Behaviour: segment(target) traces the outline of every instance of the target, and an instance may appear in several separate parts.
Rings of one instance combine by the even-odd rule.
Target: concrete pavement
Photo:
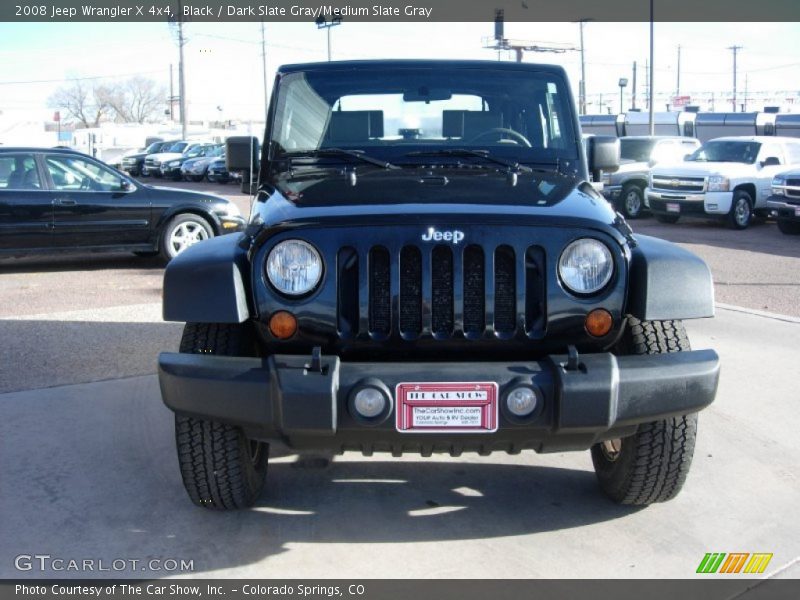
[[[91,340],[102,334],[115,353],[128,342],[132,351],[124,360],[108,352],[109,377],[100,377],[106,367],[87,366],[79,373],[88,383],[0,393],[0,577],[109,576],[155,577],[176,574],[135,568],[117,572],[16,571],[13,559],[20,554],[45,554],[66,559],[192,559],[195,576],[256,577],[548,577],[692,577],[705,552],[774,552],[767,575],[798,577],[800,514],[798,510],[800,448],[798,399],[800,324],[722,309],[716,319],[686,323],[694,348],[715,347],[723,359],[718,401],[702,414],[694,465],[685,489],[675,501],[645,509],[619,508],[605,499],[596,487],[588,453],[422,459],[346,454],[329,464],[288,455],[271,461],[267,489],[255,509],[222,515],[193,507],[182,489],[175,454],[170,412],[162,406],[153,367],[157,351],[177,345],[180,325],[159,323],[153,308],[143,305],[104,314],[105,321],[80,320],[81,314],[36,317],[0,322],[2,335],[41,336],[62,351],[44,366],[38,365],[47,349],[13,362],[15,371],[68,372],[89,344],[70,347],[69,340]],[[4,382],[14,356],[3,357]],[[103,352],[91,356],[102,365]]]

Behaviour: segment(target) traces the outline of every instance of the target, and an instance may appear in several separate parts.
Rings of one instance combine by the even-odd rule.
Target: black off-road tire
[[[635,435],[619,440],[595,444],[590,451],[600,487],[615,502],[627,505],[647,505],[672,499],[679,493],[690,469],[695,444],[697,428],[697,412],[641,425]],[[690,350],[689,341],[681,321],[642,321],[629,316],[625,332],[617,350],[617,354],[658,354]]]
[[[198,506],[210,509],[226,510],[250,507],[256,502],[264,486],[268,464],[269,444],[248,439],[241,428],[215,421],[175,414],[176,444],[180,468],[184,486],[192,502]],[[180,352],[232,356],[252,356],[256,354],[252,327],[248,324],[200,324],[188,323],[185,327],[180,347]]]
[[[780,232],[787,235],[800,235],[800,222],[787,219],[783,219],[779,218],[777,221],[777,225]]]
[[[656,213],[655,216],[656,220],[660,223],[669,224],[673,224],[677,223],[679,219],[679,215],[672,214]]]

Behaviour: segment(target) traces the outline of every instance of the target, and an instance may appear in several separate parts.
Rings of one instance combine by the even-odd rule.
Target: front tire
[[[731,228],[737,230],[743,230],[747,228],[751,221],[753,213],[753,200],[748,192],[741,190],[734,191],[730,212],[728,214],[728,223]]]
[[[777,221],[777,225],[780,232],[787,235],[800,235],[800,222],[796,221],[792,221],[787,219],[780,219],[780,217]]]
[[[641,425],[633,436],[600,442],[591,448],[591,456],[600,487],[615,502],[627,505],[647,505],[672,499],[679,493],[690,470],[697,432],[697,413],[669,418]],[[629,316],[626,328],[617,350],[622,355],[657,354],[691,350],[682,321],[642,321]]]
[[[268,444],[247,438],[241,428],[215,421],[175,414],[176,445],[183,484],[194,505],[209,509],[226,510],[251,507],[257,500],[265,484],[269,453]],[[183,353],[198,353],[231,356],[252,356],[256,354],[252,328],[247,324],[202,324],[188,323],[184,330],[180,348]]]
[[[622,214],[628,219],[636,219],[640,217],[644,209],[644,198],[643,189],[635,184],[631,183],[624,186],[620,197],[621,209]]]
[[[207,220],[197,215],[190,213],[182,213],[172,218],[162,230],[160,245],[160,254],[165,261],[169,261],[189,247],[201,241],[214,237],[214,231]]]

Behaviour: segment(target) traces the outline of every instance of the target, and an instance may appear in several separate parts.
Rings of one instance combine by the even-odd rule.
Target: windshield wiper
[[[359,150],[349,150],[338,148],[322,148],[306,151],[287,153],[283,155],[291,161],[293,158],[312,157],[323,157],[327,156],[334,157],[349,157],[386,169],[398,168],[397,166],[389,162],[372,157]]]
[[[510,161],[493,156],[486,150],[477,150],[462,148],[451,148],[449,149],[444,149],[417,151],[407,153],[406,156],[445,156],[468,157],[474,157],[481,158],[506,167],[511,170],[530,172],[533,170],[530,167],[524,166],[517,162]]]

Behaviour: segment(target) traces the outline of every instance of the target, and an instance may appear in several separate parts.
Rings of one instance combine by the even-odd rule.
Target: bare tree
[[[87,85],[83,80],[75,79],[68,85],[58,88],[48,101],[49,107],[65,110],[70,119],[76,121],[84,127],[97,127],[103,118],[108,115],[110,107],[107,100],[108,88],[102,85]]]
[[[111,87],[106,91],[105,99],[114,112],[117,121],[133,123],[143,123],[157,119],[165,99],[165,90],[154,81],[140,76],[136,76],[126,81]]]

